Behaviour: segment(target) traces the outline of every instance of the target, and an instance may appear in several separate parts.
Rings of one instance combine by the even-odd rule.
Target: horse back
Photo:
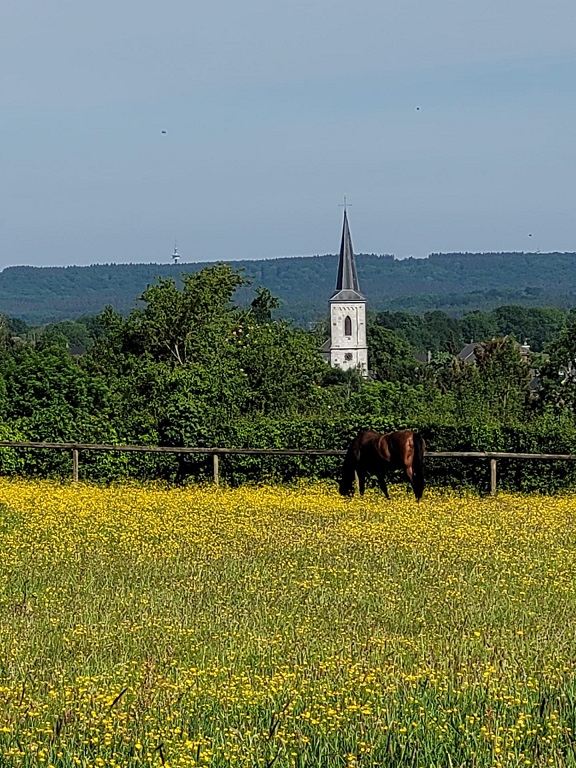
[[[398,466],[411,466],[414,458],[415,450],[415,433],[411,430],[401,430],[389,433],[384,436],[387,440],[389,448],[391,462]]]
[[[400,468],[411,465],[415,454],[415,433],[411,430],[400,430],[383,434],[372,430],[361,430],[353,442],[358,456],[363,455],[366,460],[371,461],[382,459],[394,467]]]

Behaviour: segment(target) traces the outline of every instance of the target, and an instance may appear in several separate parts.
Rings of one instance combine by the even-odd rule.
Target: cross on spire
[[[347,208],[348,207],[352,207],[352,204],[348,204],[347,201],[347,197],[348,196],[344,195],[343,200],[344,200],[343,204],[339,204],[339,207],[343,207],[344,208],[344,212],[346,212]]]

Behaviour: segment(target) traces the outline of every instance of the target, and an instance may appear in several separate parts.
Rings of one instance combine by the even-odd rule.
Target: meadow
[[[277,766],[405,766],[424,767],[576,766],[576,496],[499,496],[495,498],[429,493],[419,505],[401,487],[394,487],[390,503],[374,491],[363,499],[341,500],[333,487],[215,489],[211,488],[108,487],[0,480],[0,766]]]

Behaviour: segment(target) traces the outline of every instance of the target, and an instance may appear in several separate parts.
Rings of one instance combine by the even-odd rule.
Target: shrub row
[[[531,422],[513,426],[492,426],[423,424],[417,427],[425,437],[429,451],[487,451],[576,454],[576,425],[569,419],[540,417]],[[351,415],[335,419],[261,419],[239,422],[224,430],[217,443],[205,447],[228,447],[313,449],[317,448],[344,449],[359,428],[368,427],[383,431],[405,428],[406,424],[380,419],[372,420]],[[85,452],[80,458],[80,477],[91,481],[112,482],[130,478],[141,480],[162,480],[175,483],[209,481],[212,475],[212,459],[210,455],[167,455],[132,453]],[[226,455],[220,459],[220,475],[223,483],[234,486],[256,482],[287,482],[303,479],[337,480],[343,460],[339,457],[291,457],[248,455]],[[506,460],[498,463],[498,487],[502,489],[547,493],[576,488],[576,462],[537,460]],[[10,475],[69,478],[71,474],[71,454],[67,451],[1,448],[0,453],[0,472]],[[430,459],[425,463],[428,484],[439,487],[468,488],[487,493],[489,486],[489,463],[482,459]],[[0,432],[0,440],[22,440],[26,437],[5,427]]]

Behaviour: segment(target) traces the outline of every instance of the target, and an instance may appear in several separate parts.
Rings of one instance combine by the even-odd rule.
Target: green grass
[[[72,487],[46,483],[0,482],[0,743],[0,764],[21,766],[316,766],[468,766],[575,765],[576,702],[576,532],[573,497],[472,497],[429,496],[419,505],[397,488],[390,503],[375,493],[349,503],[322,486],[305,489],[178,490]]]

